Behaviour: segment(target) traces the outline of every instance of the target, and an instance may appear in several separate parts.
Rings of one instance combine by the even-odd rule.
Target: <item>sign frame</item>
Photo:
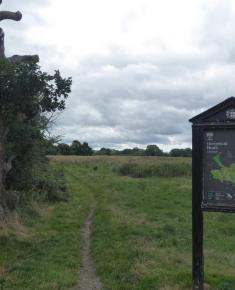
[[[193,250],[192,254],[193,258],[192,272],[193,280],[193,290],[204,290],[204,268],[203,245],[203,211],[216,212],[235,213],[235,206],[215,205],[206,204],[203,199],[204,171],[204,132],[211,130],[226,129],[231,129],[235,130],[235,97],[231,97],[189,120],[192,124],[192,242]]]

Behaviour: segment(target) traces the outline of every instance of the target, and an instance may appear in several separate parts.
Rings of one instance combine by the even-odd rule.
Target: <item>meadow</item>
[[[192,249],[191,226],[191,158],[139,157],[107,157],[97,156],[92,157],[56,156],[50,157],[52,166],[61,167],[65,172],[69,194],[69,201],[56,204],[35,204],[26,211],[19,212],[13,220],[0,228],[0,284],[5,289],[72,289],[79,278],[79,273],[81,266],[82,244],[81,234],[83,223],[91,207],[95,207],[95,213],[93,217],[91,250],[97,273],[105,290],[182,290],[191,289],[191,253]],[[205,213],[205,288],[213,290],[230,290],[235,289],[235,216],[230,214],[214,213]]]

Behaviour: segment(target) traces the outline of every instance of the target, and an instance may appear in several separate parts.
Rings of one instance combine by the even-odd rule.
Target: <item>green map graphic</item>
[[[213,157],[213,161],[219,166],[219,169],[215,169],[211,170],[211,174],[214,180],[218,180],[223,183],[224,182],[228,182],[232,183],[233,186],[235,186],[235,163],[232,163],[228,166],[224,166],[221,160],[221,158],[220,154],[218,154]]]

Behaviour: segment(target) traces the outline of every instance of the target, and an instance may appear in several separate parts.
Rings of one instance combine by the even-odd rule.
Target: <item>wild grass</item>
[[[119,169],[123,164],[136,163],[141,167],[170,163],[180,166],[184,163],[191,164],[191,160],[182,158],[159,158],[87,157],[58,157],[53,158],[53,165],[64,168],[71,197],[68,203],[36,206],[38,214],[31,218],[29,213],[23,220],[25,235],[21,235],[13,230],[0,234],[0,272],[5,280],[5,289],[71,289],[76,282],[81,262],[81,229],[90,205],[95,202],[96,206],[92,230],[92,253],[97,271],[106,290],[191,290],[192,239],[191,214],[191,179],[187,172],[182,176],[168,177],[154,176],[142,178],[133,178],[127,175],[121,175]],[[234,250],[235,238],[235,215],[216,213],[205,213],[205,277],[206,289],[215,290],[235,290],[235,254]]]
[[[156,290],[163,289],[182,290],[191,289],[192,280],[191,269],[192,260],[191,194],[191,179],[187,172],[184,176],[168,177],[155,176],[142,178],[134,178],[120,175],[119,169],[123,164],[136,163],[141,167],[168,163],[180,165],[185,162],[190,166],[192,160],[181,158],[121,158],[90,158],[82,157],[69,164],[67,160],[63,163],[70,167],[80,182],[92,193],[97,204],[93,227],[92,253],[94,258],[98,274],[101,278],[105,290]],[[215,290],[235,290],[235,254],[234,250],[235,238],[234,224],[235,220],[235,215],[212,213],[206,213],[205,218],[205,277],[206,289]]]
[[[167,162],[158,162],[160,163],[152,164],[147,164],[141,163],[143,164],[135,163],[125,163],[119,166],[119,172],[123,175],[125,175],[138,178],[150,177],[154,176],[163,177],[173,177],[186,176],[190,176],[191,174],[191,164],[184,162],[173,163]]]
[[[175,163],[184,162],[190,164],[191,164],[191,158],[185,157],[169,157],[147,156],[82,156],[74,155],[68,156],[60,155],[57,155],[53,156],[48,156],[51,161],[57,162],[68,163],[91,164],[98,163],[101,165],[107,165],[129,163],[147,164],[166,163]]]
[[[69,289],[76,284],[77,279],[81,262],[81,229],[88,211],[91,195],[85,188],[81,186],[69,168],[65,168],[70,199],[66,202],[54,203],[41,203],[29,204],[18,214],[19,220],[13,220],[0,227],[0,285],[0,289],[7,290],[24,290],[41,289],[45,290],[62,289]]]

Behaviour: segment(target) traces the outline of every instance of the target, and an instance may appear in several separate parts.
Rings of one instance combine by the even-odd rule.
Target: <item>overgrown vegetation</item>
[[[62,78],[58,70],[54,74],[50,75],[42,71],[36,63],[23,63],[15,64],[6,59],[0,59],[0,218],[3,219],[9,209],[14,209],[16,205],[16,201],[20,200],[23,192],[41,192],[42,188],[41,184],[43,181],[38,181],[39,177],[43,179],[43,172],[48,172],[47,161],[45,154],[45,146],[47,143],[45,133],[48,126],[51,114],[65,109],[65,101],[70,92],[71,84],[71,78],[66,79]],[[58,192],[60,185],[56,190],[55,177],[48,178],[52,175],[47,173],[47,182],[44,181],[43,189],[46,193],[49,200],[51,196],[52,187]]]
[[[160,163],[152,164],[147,164],[141,163],[143,164],[133,163],[126,163],[122,164],[119,168],[119,172],[123,175],[125,175],[138,178],[145,177],[159,176],[160,177],[171,177],[190,176],[191,174],[191,166],[189,163],[183,162],[179,163],[159,162]]]

